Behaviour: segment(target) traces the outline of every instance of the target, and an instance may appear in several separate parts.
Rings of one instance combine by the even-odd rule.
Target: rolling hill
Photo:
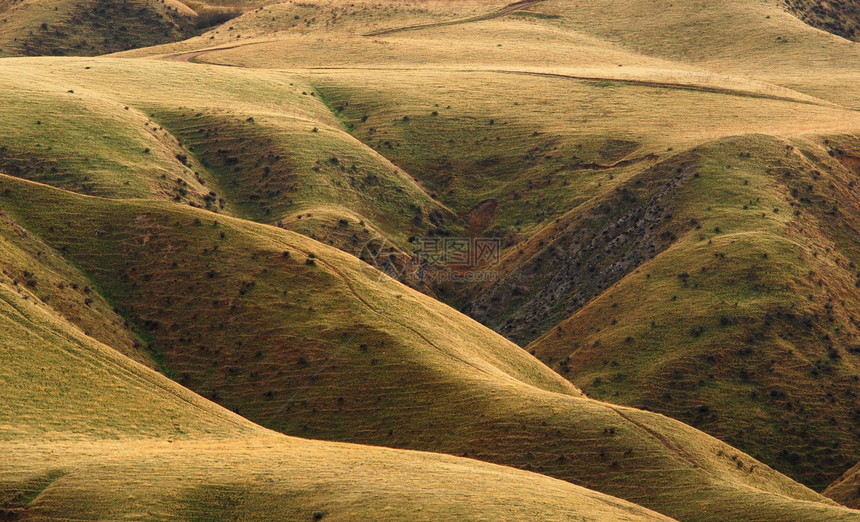
[[[857,509],[860,505],[858,502],[860,487],[860,476],[858,476],[859,467],[855,466],[848,471],[841,477],[827,488],[824,492],[825,495],[844,505]]]
[[[80,195],[4,176],[1,202],[13,221],[79,266],[117,309],[142,329],[150,352],[166,373],[187,387],[252,420],[283,433],[305,437],[447,453],[523,468],[584,485],[679,518],[715,517],[780,518],[853,517],[857,514],[827,504],[824,498],[711,437],[663,416],[593,401],[512,343],[434,300],[389,279],[379,279],[374,270],[353,257],[292,232],[166,202],[110,200]],[[686,491],[691,483],[702,489],[701,504]],[[36,216],[33,207],[52,208],[51,214]],[[643,483],[640,472],[651,477]]]
[[[223,30],[181,43],[130,52],[124,56],[157,56],[258,69],[288,68],[308,77],[354,136],[411,175],[457,217],[467,234],[502,238],[505,249],[496,280],[422,288],[526,347],[577,385],[600,398],[653,409],[695,425],[742,448],[817,490],[823,489],[857,460],[856,407],[852,382],[857,374],[857,227],[856,163],[858,51],[855,44],[803,24],[787,9],[762,2],[696,3],[594,2],[586,9],[569,9],[566,1],[465,4],[446,10],[432,2],[412,10],[388,4],[354,4],[348,9],[283,4],[245,15],[231,24],[242,37],[230,42]],[[665,261],[665,281],[649,279],[659,291],[631,282]],[[788,252],[794,243],[815,246],[800,252]]]
[[[121,2],[98,0],[5,0],[0,3],[0,56],[73,55],[95,55],[184,39],[196,33],[201,17],[184,3],[174,0],[163,2],[152,0],[125,0]]]
[[[88,335],[80,326],[64,319],[59,307],[42,294],[50,283],[52,295],[63,292],[44,274],[59,275],[67,285],[83,276],[49,255],[43,244],[41,255],[34,265],[45,269],[30,276],[39,280],[37,285],[19,283],[7,272],[0,279],[0,339],[4,361],[0,374],[4,386],[0,392],[0,449],[5,453],[0,468],[0,515],[4,520],[109,519],[113,518],[202,520],[257,519],[400,519],[417,515],[428,518],[462,516],[495,519],[575,518],[585,520],[669,520],[663,516],[621,500],[540,475],[450,456],[308,440],[280,435],[260,427],[208,401]],[[4,266],[27,257],[16,245],[33,243],[34,239],[4,217],[2,251]]]
[[[98,56],[0,58],[0,233],[6,334],[2,436],[14,459],[0,467],[0,502],[12,516],[175,518],[262,516],[281,509],[290,518],[455,517],[494,519],[672,517],[682,520],[829,520],[858,518],[856,495],[860,362],[860,105],[860,49],[852,41],[852,4],[748,1],[696,2],[525,0],[300,2],[92,3],[27,0],[0,4],[1,55],[117,54]],[[499,260],[461,262],[426,255],[420,245],[486,239],[499,242]]]

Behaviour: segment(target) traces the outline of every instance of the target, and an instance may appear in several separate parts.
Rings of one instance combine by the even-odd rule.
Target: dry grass
[[[167,371],[183,384],[254,420],[289,434],[457,454],[536,471],[598,489],[684,519],[693,516],[771,518],[853,517],[853,513],[822,503],[822,498],[727,445],[666,417],[592,401],[510,342],[439,303],[390,280],[381,280],[354,258],[294,233],[165,203],[112,201],[78,196],[6,177],[3,204],[32,231],[55,248],[68,244],[67,256],[93,277],[99,288],[139,323],[147,325]],[[55,211],[37,218],[30,209],[49,205]],[[701,494],[692,499],[683,484],[696,484]],[[313,253],[313,267],[303,262]]]
[[[858,207],[857,198],[860,62],[856,45],[805,25],[772,2],[630,2],[549,0],[508,9],[499,1],[325,2],[262,5],[194,39],[100,58],[4,59],[0,67],[0,173],[0,203],[7,214],[0,230],[2,350],[0,432],[13,458],[1,478],[23,493],[6,504],[35,516],[229,518],[284,512],[296,517],[377,518],[383,505],[392,519],[421,511],[427,517],[531,518],[653,516],[643,510],[554,480],[580,484],[680,518],[827,520],[858,517],[752,458],[756,457],[820,490],[860,456],[856,433]],[[389,280],[347,254],[378,235],[407,250],[409,236],[466,232],[504,239],[503,282],[439,292],[525,345],[549,365],[451,308]],[[0,49],[22,52],[13,39],[33,30],[37,44],[55,44],[40,31],[72,18],[78,3],[27,3],[0,6]],[[455,458],[293,439],[265,431],[213,403],[287,435],[447,453],[539,472],[554,479]],[[588,399],[575,384],[600,399],[658,410],[727,440],[752,456],[668,417]],[[229,1],[189,5],[199,12],[237,7]],[[650,200],[640,229],[623,224]],[[638,247],[631,236],[650,238],[651,228],[666,235]],[[149,370],[160,370],[207,401]],[[653,199],[669,183],[669,197]]]
[[[854,466],[824,491],[824,494],[842,504],[856,509],[860,509],[860,492],[860,486],[858,476],[858,466]]]
[[[666,520],[662,516],[629,503],[544,476],[450,456],[306,440],[275,434],[219,407],[88,336],[28,290],[19,289],[5,277],[0,282],[0,344],[4,363],[0,373],[4,391],[0,392],[0,448],[5,456],[0,467],[0,514],[9,519],[196,519],[310,519],[321,514],[334,520],[425,518],[467,516],[490,520],[581,517],[586,520]],[[5,263],[16,254],[4,248],[1,254]]]

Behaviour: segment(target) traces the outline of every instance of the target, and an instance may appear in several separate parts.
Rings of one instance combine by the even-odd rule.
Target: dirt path
[[[483,71],[501,74],[513,74],[586,81],[594,81],[599,82],[603,81],[649,87],[682,90],[688,90],[735,96],[782,101],[830,107],[839,107],[823,100],[797,98],[785,95],[771,94],[747,90],[734,89],[726,87],[711,86],[694,83],[666,82],[628,78],[603,76],[573,75],[534,71],[502,70],[489,70]],[[466,72],[481,72],[481,70],[475,70]]]
[[[214,52],[233,49],[258,44],[266,43],[269,41],[259,41],[255,42],[248,42],[239,44],[199,50],[168,55],[167,58],[173,61],[182,62],[194,63],[193,60],[199,56]],[[219,64],[217,65],[230,66],[234,66],[227,64]]]
[[[813,98],[807,99],[792,96],[706,85],[699,83],[667,82],[630,78],[595,75],[578,75],[509,69],[473,69],[451,68],[449,72],[464,73],[484,73],[507,74],[574,80],[578,81],[611,82],[648,87],[705,92],[726,95],[781,101],[836,108],[845,108],[826,101]],[[195,63],[194,59],[206,54],[248,46],[271,43],[271,40],[266,40],[205,49],[168,55],[168,59],[179,62]],[[361,69],[385,71],[404,71],[425,70],[418,68],[376,67],[357,67],[349,70]],[[509,6],[504,9],[514,10],[519,9],[524,4],[531,5],[545,0],[526,0]],[[341,67],[318,67],[309,70],[333,70],[342,69]],[[386,32],[394,32],[427,26],[413,26],[408,28],[386,30]],[[229,64],[208,64],[221,66],[236,67]],[[439,22],[445,25],[462,22]],[[498,10],[494,16],[500,16]]]
[[[441,27],[460,24],[489,20],[511,14],[521,9],[527,8],[542,2],[545,0],[522,0],[503,7],[497,10],[484,14],[466,18],[447,21],[413,25],[396,28],[380,30],[364,34],[365,37],[378,36],[407,31]]]

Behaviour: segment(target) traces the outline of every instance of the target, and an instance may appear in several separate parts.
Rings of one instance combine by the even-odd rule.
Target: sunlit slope
[[[34,447],[29,444],[0,444],[10,455],[0,466],[0,488],[27,503],[26,509],[0,500],[1,513],[33,520],[73,519],[270,520],[341,520],[468,519],[503,520],[565,519],[603,521],[672,520],[637,505],[538,474],[451,456],[308,440],[282,436],[262,435],[235,439],[188,441],[145,440],[139,441],[60,442]]]
[[[321,515],[333,519],[401,519],[419,514],[431,518],[476,517],[491,519],[581,518],[587,520],[669,520],[644,508],[545,476],[449,456],[304,440],[275,434],[217,406],[99,342],[65,320],[50,305],[50,300],[19,288],[10,277],[0,278],[0,349],[4,359],[0,372],[0,451],[0,514],[5,519],[220,519],[311,519]],[[2,253],[4,262],[11,251],[9,245],[23,240],[4,238]]]
[[[824,492],[825,495],[845,505],[856,509],[860,508],[860,467],[855,465],[841,477],[827,488]]]
[[[372,237],[383,236],[403,245],[409,236],[440,228],[458,230],[456,217],[425,193],[409,175],[351,136],[336,112],[308,80],[281,72],[216,68],[167,62],[91,59],[18,59],[5,61],[0,74],[9,87],[2,92],[0,165],[10,174],[78,192],[113,197],[168,200],[291,227],[356,253]]]
[[[102,0],[28,0],[18,1],[4,0],[0,5],[0,56],[41,55],[96,55],[184,39],[196,33],[197,13],[181,2],[174,0],[163,2],[152,0],[125,0],[121,2],[113,2]]]
[[[647,67],[706,73],[724,73],[776,84],[855,107],[859,51],[854,43],[804,24],[783,5],[762,1],[737,0],[703,5],[691,0],[657,3],[642,1],[624,2],[597,1],[584,6],[565,0],[548,0],[541,2],[521,2],[516,9],[500,8],[500,3],[486,2],[444,5],[433,2],[412,7],[394,6],[388,3],[279,4],[244,16],[230,23],[234,30],[218,29],[186,42],[131,53],[139,56],[222,47],[228,49],[196,56],[195,60],[255,67],[328,67],[334,65],[417,66],[432,64],[508,65],[550,67]]]
[[[590,80],[574,70],[543,74],[538,70],[454,71],[373,71],[338,69],[307,73],[331,103],[343,107],[341,116],[353,126],[352,134],[393,161],[438,196],[439,200],[460,215],[467,216],[491,199],[495,210],[474,233],[504,238],[515,244],[561,215],[595,197],[608,194],[645,169],[686,149],[716,138],[753,132],[783,135],[847,131],[860,128],[860,113],[806,102],[802,97],[773,100],[789,94],[720,84],[711,77],[712,87],[698,89],[682,84],[692,76],[664,77],[651,85],[612,80],[615,76],[598,73]]]
[[[856,108],[857,76],[860,71],[860,48],[852,42],[804,24],[782,5],[772,2],[739,0],[703,4],[690,0],[657,3],[637,0],[618,6],[616,2],[604,1],[592,2],[582,9],[571,9],[569,0],[548,0],[535,7],[537,12],[559,16],[558,23],[567,30],[575,31],[647,56],[688,64],[718,73],[736,74],[761,80],[797,90]]]
[[[89,279],[73,268],[49,247],[13,221],[0,208],[0,262],[3,280],[24,300],[33,300],[43,303],[52,313],[74,325],[88,335],[112,347],[121,353],[145,365],[156,367],[156,362],[145,349],[145,343],[130,327],[129,323],[96,291]]]
[[[539,251],[525,267],[562,258],[582,261],[585,271],[563,270],[541,288],[563,289],[564,297],[553,300],[548,290],[539,290],[520,309],[519,318],[541,319],[569,307],[577,311],[527,348],[595,397],[656,410],[689,423],[743,449],[806,484],[822,489],[853,463],[858,452],[856,381],[860,365],[857,315],[860,253],[857,242],[860,211],[856,191],[858,142],[855,136],[801,139],[745,136],[707,144],[680,164],[668,199],[630,201],[632,220],[598,212],[577,218],[588,227],[561,228],[549,237],[558,240]],[[614,283],[614,270],[634,254],[645,260],[655,256],[601,293],[600,286]],[[659,227],[646,231],[660,208]]]
[[[115,202],[80,196],[6,177],[2,204],[54,247],[68,243],[67,256],[95,279],[99,288],[137,323],[147,325],[168,369],[179,381],[250,418],[289,434],[451,453],[538,471],[619,496],[681,518],[748,518],[830,519],[857,515],[823,503],[823,498],[727,445],[666,417],[586,399],[563,379],[502,338],[443,305],[378,275],[350,256],[293,233],[188,208],[148,202]],[[55,209],[43,217],[29,210],[35,206]]]

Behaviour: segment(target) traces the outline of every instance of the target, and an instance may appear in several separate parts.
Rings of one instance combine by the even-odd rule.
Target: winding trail
[[[193,60],[198,57],[209,53],[233,49],[246,46],[263,44],[269,42],[267,41],[248,42],[244,43],[212,48],[204,49],[193,51],[179,53],[165,56],[170,60],[179,62],[196,63]],[[218,65],[231,67],[234,65],[226,64],[210,64],[213,65]]]
[[[471,74],[486,73],[531,76],[593,82],[613,82],[618,84],[657,88],[705,92],[733,96],[790,102],[834,108],[845,108],[817,98],[774,94],[749,90],[745,90],[693,82],[666,82],[618,76],[554,73],[550,72],[508,69],[481,69],[451,68],[434,70],[446,70],[450,72]],[[193,60],[206,54],[248,46],[264,44],[273,42],[266,40],[198,50],[167,55],[166,58],[176,62],[198,63]],[[346,70],[401,71],[424,71],[429,69],[402,67],[364,67],[359,66]],[[307,70],[337,70],[343,67],[314,67]],[[229,67],[237,67],[230,64],[206,64]],[[530,0],[535,2],[545,0]]]
[[[492,12],[465,18],[446,21],[411,25],[397,28],[385,29],[367,33],[363,35],[367,37],[378,36],[407,31],[441,27],[460,24],[489,20],[505,16],[513,13],[521,9],[529,8],[546,0],[522,0],[503,7]]]

